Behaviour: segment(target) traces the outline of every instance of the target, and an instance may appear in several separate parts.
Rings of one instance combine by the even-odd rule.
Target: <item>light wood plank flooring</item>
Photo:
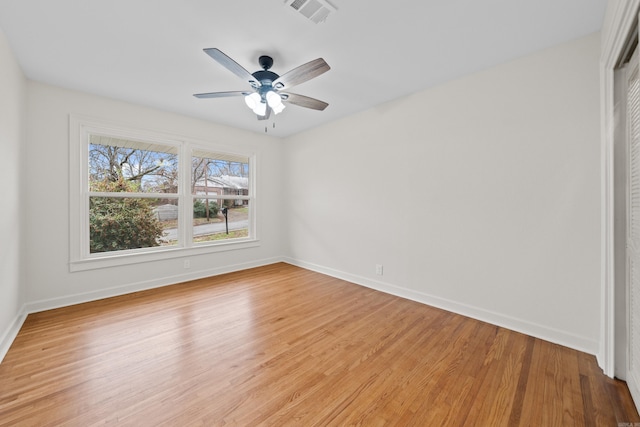
[[[230,425],[317,426],[520,426],[613,426],[640,421],[625,383],[604,377],[593,356],[524,335],[285,264],[274,265],[30,315],[0,367],[0,426],[83,426],[101,425],[150,426]]]

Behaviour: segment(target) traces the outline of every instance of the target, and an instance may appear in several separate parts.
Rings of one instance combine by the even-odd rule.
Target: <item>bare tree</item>
[[[173,192],[177,191],[177,158],[175,154],[162,152],[100,144],[89,144],[89,170],[91,182],[116,182],[120,179],[136,183],[140,191]]]

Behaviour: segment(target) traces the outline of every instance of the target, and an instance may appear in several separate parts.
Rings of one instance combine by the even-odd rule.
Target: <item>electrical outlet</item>
[[[184,267],[185,269],[189,269],[190,267],[190,260],[186,259],[185,261],[184,259]]]
[[[383,265],[381,264],[376,264],[375,269],[376,276],[377,275],[383,275]]]

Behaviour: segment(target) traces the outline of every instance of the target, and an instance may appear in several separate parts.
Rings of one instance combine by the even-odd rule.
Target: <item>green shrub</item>
[[[91,197],[90,202],[89,214],[90,228],[90,252],[93,253],[159,246],[163,235],[163,228],[153,211],[152,199]],[[117,192],[130,191],[135,185],[120,178],[117,182],[107,182],[93,183],[94,191]]]
[[[196,199],[194,202],[194,211],[193,209],[194,218],[206,218],[206,205],[202,200]],[[209,218],[214,218],[218,215],[219,209],[218,204],[214,201],[209,201]]]

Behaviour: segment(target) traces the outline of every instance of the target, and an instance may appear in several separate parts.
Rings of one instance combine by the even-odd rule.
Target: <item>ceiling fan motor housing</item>
[[[260,83],[264,85],[265,83],[269,85],[278,78],[279,78],[279,75],[273,72],[264,70],[260,70],[253,73],[252,74]]]
[[[258,63],[264,69],[252,73],[252,76],[256,78],[256,80],[260,82],[261,86],[257,89],[259,94],[264,98],[265,94],[273,88],[272,84],[275,80],[279,78],[279,75],[269,70],[273,64],[273,58],[267,55],[263,55],[258,58]]]
[[[194,94],[198,98],[218,98],[234,96],[243,96],[248,106],[254,110],[258,116],[258,120],[267,120],[272,111],[277,114],[284,109],[283,101],[303,107],[322,111],[329,105],[325,102],[312,98],[291,93],[278,92],[286,87],[288,89],[316,77],[330,69],[329,65],[321,58],[306,63],[289,71],[282,76],[270,71],[274,61],[270,56],[264,55],[257,58],[262,70],[251,73],[217,48],[207,48],[203,51],[213,59],[246,82],[250,84],[254,92],[246,91],[237,91],[217,92]]]
[[[272,84],[279,76],[275,73],[266,70],[264,71],[258,71],[251,74],[260,82],[260,86],[256,90],[261,96],[264,101],[265,99],[266,93],[274,89]]]

